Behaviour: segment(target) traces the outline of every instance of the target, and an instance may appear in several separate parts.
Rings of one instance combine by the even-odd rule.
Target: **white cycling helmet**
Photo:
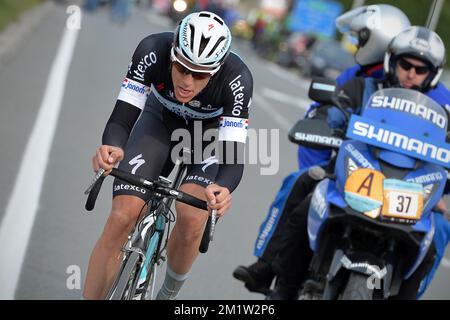
[[[427,64],[430,69],[430,73],[419,88],[421,92],[425,92],[437,85],[442,74],[446,56],[446,52],[444,44],[442,40],[437,33],[427,28],[419,26],[413,26],[403,31],[394,38],[389,45],[385,55],[384,64],[384,71],[387,79],[393,86],[398,85],[398,80],[395,73],[395,69],[397,58],[401,56],[413,57],[422,61]]]
[[[218,69],[229,53],[232,39],[231,32],[222,19],[217,15],[213,13],[205,11],[192,13],[181,20],[175,32],[174,43],[174,49],[176,53],[186,59],[193,64],[198,66]]]
[[[336,25],[339,31],[343,33],[349,33],[358,39],[358,49],[355,55],[355,60],[359,65],[364,66],[383,62],[383,58],[389,43],[398,33],[411,26],[409,19],[401,10],[393,6],[385,4],[379,4],[360,7],[347,12],[340,16],[336,20]]]

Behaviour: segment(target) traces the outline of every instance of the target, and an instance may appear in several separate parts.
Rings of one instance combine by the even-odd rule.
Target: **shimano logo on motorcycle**
[[[430,121],[436,125],[441,128],[445,128],[447,124],[446,119],[444,115],[438,113],[434,110],[410,100],[387,96],[373,96],[370,106],[376,108],[389,108],[410,113],[417,116],[421,117],[426,120]]]
[[[311,209],[315,211],[318,216],[319,216],[322,220],[327,210],[328,205],[325,197],[327,188],[328,188],[328,183],[326,180],[322,180],[318,185],[314,191],[313,195],[311,199]]]
[[[316,143],[333,147],[340,147],[342,143],[342,139],[338,138],[330,137],[326,136],[322,136],[311,134],[307,134],[299,132],[296,132],[294,138],[298,141],[303,141],[307,142]]]
[[[348,127],[347,134],[349,138],[397,152],[449,168],[450,166],[450,145],[444,142],[438,143],[425,138],[421,136],[417,136],[412,132],[406,132],[406,130],[397,128],[358,116],[352,115],[351,121]]]
[[[361,166],[364,168],[367,168],[374,169],[373,165],[371,164],[369,160],[362,155],[351,143],[349,143],[345,146],[345,150],[349,152],[359,164]]]
[[[406,179],[406,181],[411,182],[426,184],[438,182],[443,180],[447,178],[440,172],[435,172],[412,178]]]
[[[280,211],[278,207],[273,207],[268,218],[265,220],[262,226],[262,231],[259,236],[255,245],[254,252],[254,253],[257,257],[261,256],[265,249],[270,238],[274,231],[274,227],[278,221],[279,219],[279,215]]]

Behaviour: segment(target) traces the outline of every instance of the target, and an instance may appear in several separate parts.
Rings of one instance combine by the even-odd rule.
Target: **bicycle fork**
[[[137,286],[139,288],[144,289],[146,282],[150,279],[147,279],[149,272],[153,273],[153,277],[150,284],[152,288],[151,291],[151,296],[153,296],[154,287],[156,280],[156,266],[161,264],[167,259],[159,252],[160,244],[161,240],[164,235],[165,221],[163,216],[158,215],[155,222],[155,215],[149,215],[154,219],[152,220],[144,219],[143,223],[144,227],[141,233],[141,239],[145,239],[143,244],[140,240],[136,245],[143,245],[143,248],[148,248],[142,254],[142,260],[143,262],[140,274],[138,279]],[[148,237],[149,228],[148,225],[145,225],[146,222],[152,225],[154,223],[156,227],[154,231],[150,233],[150,237],[149,241],[145,241]],[[153,258],[155,260],[152,265]]]

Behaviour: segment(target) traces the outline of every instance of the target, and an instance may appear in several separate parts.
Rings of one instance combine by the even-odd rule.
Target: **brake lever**
[[[213,209],[212,211],[211,209],[211,219],[210,236],[210,241],[213,241],[213,237],[214,235],[215,229],[217,218],[217,210]]]
[[[104,174],[105,170],[106,169],[101,168],[95,175],[93,180],[92,182],[83,194],[88,195],[99,178]]]

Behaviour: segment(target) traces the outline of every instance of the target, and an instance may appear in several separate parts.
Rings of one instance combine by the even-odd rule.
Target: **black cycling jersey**
[[[244,148],[240,145],[246,142],[248,122],[248,109],[251,103],[253,84],[252,76],[248,68],[244,63],[235,53],[231,52],[217,73],[213,75],[204,89],[189,102],[184,104],[177,101],[174,94],[171,76],[171,69],[170,51],[173,40],[173,33],[166,32],[148,36],[140,42],[134,53],[112,114],[108,121],[103,135],[102,144],[118,146],[125,149],[130,133],[143,109],[150,104],[162,109],[166,115],[163,120],[170,123],[172,128],[179,118],[184,119],[186,125],[195,120],[214,124],[218,131],[218,140],[223,141],[239,151],[234,154],[235,160],[220,164],[215,181],[220,185],[228,187],[232,191],[240,181],[244,165],[236,160],[243,159]]]

